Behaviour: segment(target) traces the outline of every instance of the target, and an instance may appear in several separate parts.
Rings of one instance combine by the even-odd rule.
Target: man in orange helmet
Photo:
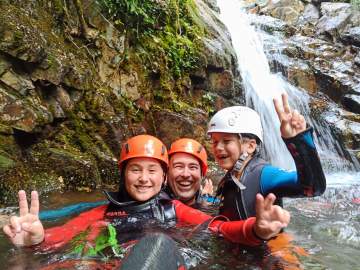
[[[202,179],[205,177],[207,170],[207,154],[205,148],[198,142],[192,139],[186,138],[182,138],[173,142],[170,147],[169,154],[169,164],[167,193],[172,197],[176,198],[188,205],[195,207],[204,201],[201,195],[204,194],[201,184]],[[210,179],[205,179],[205,187],[211,190],[205,193],[211,193],[212,183]]]

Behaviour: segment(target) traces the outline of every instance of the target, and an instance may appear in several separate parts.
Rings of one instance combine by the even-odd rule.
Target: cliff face
[[[12,201],[18,189],[36,189],[43,191],[58,189],[89,189],[98,187],[103,184],[116,184],[118,180],[116,163],[121,144],[128,137],[145,132],[159,136],[167,144],[181,136],[189,136],[204,141],[208,114],[225,105],[240,101],[241,89],[235,64],[236,60],[228,34],[217,18],[215,4],[201,1],[187,1],[176,19],[172,20],[173,1],[147,1],[150,6],[156,4],[157,8],[161,7],[168,18],[158,23],[152,31],[141,32],[131,27],[131,19],[105,12],[104,6],[94,1],[2,1],[0,11],[0,204]]]
[[[139,5],[138,1],[84,0],[26,0],[0,0],[0,205],[14,200],[18,189],[47,191],[71,189],[88,190],[105,185],[117,185],[119,177],[116,162],[122,142],[133,135],[148,133],[159,137],[168,145],[178,137],[193,137],[206,145],[206,124],[211,113],[225,106],[244,103],[241,79],[237,70],[237,62],[230,35],[218,18],[218,10],[215,0],[145,0]],[[346,3],[329,3],[321,1],[268,1],[249,0],[241,2],[257,17],[253,24],[268,32],[282,36],[284,46],[268,44],[268,59],[273,72],[281,72],[293,84],[309,92],[314,98],[310,105],[313,116],[331,130],[341,147],[360,160],[359,87],[360,83],[359,10],[358,2]],[[282,53],[281,59],[270,52]]]

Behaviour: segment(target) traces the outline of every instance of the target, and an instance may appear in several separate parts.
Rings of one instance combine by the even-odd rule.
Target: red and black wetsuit
[[[156,220],[162,222],[167,222],[172,219],[170,211],[163,211],[167,207],[171,207],[174,211],[174,217],[176,221],[196,225],[208,222],[208,229],[214,233],[220,234],[230,241],[235,243],[239,243],[251,246],[261,245],[262,241],[255,235],[253,229],[255,222],[255,218],[251,218],[239,221],[227,221],[227,219],[221,216],[215,217],[210,216],[200,211],[187,206],[176,200],[161,200],[159,195],[147,202],[135,205],[140,213],[142,211],[141,206],[145,205],[146,212],[151,215],[145,216],[147,220]],[[44,242],[40,246],[42,250],[52,250],[63,246],[83,231],[88,231],[86,240],[90,242],[94,241],[99,233],[107,224],[112,223],[117,227],[128,224],[120,222],[131,217],[137,213],[130,213],[124,210],[127,208],[132,209],[127,206],[116,206],[112,201],[110,204],[97,207],[89,211],[83,213],[61,226],[50,228],[45,231],[45,237]]]

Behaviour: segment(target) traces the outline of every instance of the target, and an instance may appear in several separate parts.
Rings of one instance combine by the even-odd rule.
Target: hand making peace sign
[[[29,210],[25,191],[20,190],[18,194],[19,202],[19,216],[12,216],[8,224],[3,227],[4,232],[12,243],[17,246],[30,246],[35,245],[42,242],[44,238],[44,229],[40,220],[39,219],[39,200],[37,191],[32,191],[31,196],[31,204]]]
[[[290,221],[290,213],[279,206],[274,204],[276,198],[274,194],[270,193],[264,198],[259,192],[256,196],[256,221],[255,225],[254,230],[257,236],[265,240],[273,237],[277,235],[283,228],[287,227]]]
[[[273,100],[275,108],[276,111],[281,124],[280,127],[281,136],[284,138],[289,138],[294,137],[298,134],[302,132],[306,129],[306,123],[304,117],[296,110],[292,110],[289,105],[288,100],[287,94],[282,94],[282,104],[280,104],[280,101],[276,99]]]

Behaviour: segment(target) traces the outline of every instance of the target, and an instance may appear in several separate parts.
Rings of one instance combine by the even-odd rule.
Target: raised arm
[[[25,191],[20,190],[18,194],[19,202],[19,216],[12,216],[8,224],[3,227],[4,232],[13,244],[19,247],[30,246],[35,245],[41,243],[44,239],[44,229],[38,215],[39,213],[39,200],[37,191],[32,191],[31,196],[31,204],[29,209]]]
[[[275,168],[265,168],[263,174],[267,174],[266,179],[273,179],[268,182],[262,182],[264,193],[273,192],[279,196],[289,196],[294,197],[309,196],[315,196],[320,195],[326,190],[326,179],[322,167],[313,139],[313,131],[312,127],[306,128],[306,123],[304,117],[298,112],[290,108],[288,101],[287,94],[282,94],[282,103],[274,98],[274,106],[281,123],[280,127],[281,135],[289,151],[294,159],[297,171],[296,175],[287,174],[285,171],[280,172]],[[273,177],[275,174],[276,178]]]

